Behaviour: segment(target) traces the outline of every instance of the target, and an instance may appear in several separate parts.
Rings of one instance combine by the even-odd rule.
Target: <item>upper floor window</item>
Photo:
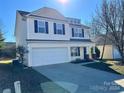
[[[38,32],[41,33],[46,33],[46,31],[45,22],[43,21],[38,21]]]
[[[65,34],[65,25],[64,24],[60,24],[54,23],[54,34],[58,34],[63,35]]]
[[[72,37],[84,37],[84,29],[78,28],[72,28]]]
[[[34,27],[35,33],[48,33],[48,22],[35,20],[34,23]]]

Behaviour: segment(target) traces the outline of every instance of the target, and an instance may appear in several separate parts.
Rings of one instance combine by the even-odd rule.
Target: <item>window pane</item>
[[[71,56],[80,56],[80,48],[78,47],[72,47],[71,50]]]
[[[82,33],[79,33],[79,37],[82,37]]]
[[[45,28],[43,28],[39,27],[39,33],[45,33]]]
[[[62,29],[62,24],[57,24],[57,29]]]
[[[56,24],[56,34],[63,34],[63,25],[61,24]]]
[[[81,29],[79,28],[75,28],[74,31],[74,37],[83,37],[83,34]]]
[[[62,30],[58,29],[57,32],[58,30],[58,34],[62,34]]]
[[[46,33],[46,31],[45,22],[43,21],[38,21],[38,32],[41,33]]]
[[[45,27],[45,22],[41,21],[39,21],[38,24],[39,27]]]

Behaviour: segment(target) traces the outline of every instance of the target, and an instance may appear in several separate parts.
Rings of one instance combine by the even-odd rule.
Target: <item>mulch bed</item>
[[[83,60],[78,59],[70,62],[74,64],[86,63],[91,62],[95,62],[91,59]]]
[[[0,93],[2,93],[3,89],[10,88],[12,89],[12,93],[16,93],[14,91],[14,82],[17,81],[21,81],[21,85],[22,93],[43,93],[41,88],[40,85],[42,83],[48,82],[52,81],[50,80],[41,74],[37,72],[31,68],[29,68],[23,69],[23,68],[19,66],[13,67],[13,65],[11,64],[0,64]]]

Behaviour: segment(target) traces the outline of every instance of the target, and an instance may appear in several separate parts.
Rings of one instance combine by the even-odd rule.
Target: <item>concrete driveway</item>
[[[72,88],[70,89],[75,91],[71,93],[124,93],[124,88],[123,88],[115,83],[113,82],[116,80],[123,79],[124,77],[124,76],[119,75],[102,71],[86,67],[82,66],[78,64],[67,63],[63,63],[63,64],[50,65],[46,66],[35,67],[34,69],[36,70],[53,81],[56,82],[57,82],[57,84],[66,89],[69,90],[68,88]],[[74,86],[69,87],[68,84],[62,83],[60,82],[66,82],[72,84],[76,85]],[[76,88],[76,91],[73,89]],[[63,85],[64,84],[66,85]]]

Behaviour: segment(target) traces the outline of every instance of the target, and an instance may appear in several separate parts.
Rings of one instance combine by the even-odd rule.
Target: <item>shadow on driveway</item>
[[[84,66],[96,69],[109,72],[111,73],[120,74],[121,76],[121,74],[117,72],[108,66],[113,66],[111,64],[107,64],[103,62],[94,62],[96,63],[86,64],[81,66]]]
[[[85,66],[69,63],[62,63],[64,64],[60,64],[50,65],[46,66],[34,67],[34,69],[42,74],[53,81],[54,82],[59,81],[68,82],[73,84],[78,85],[78,88],[76,92],[74,93],[83,93],[81,92],[86,93],[122,93],[120,92],[124,91],[124,88],[123,88],[113,82],[116,80],[118,80],[124,78],[123,76],[111,73],[110,73],[103,71],[102,71],[95,69],[90,68]],[[68,89],[68,87],[63,87],[63,84],[61,83],[56,83],[60,86],[66,89],[67,91]]]

